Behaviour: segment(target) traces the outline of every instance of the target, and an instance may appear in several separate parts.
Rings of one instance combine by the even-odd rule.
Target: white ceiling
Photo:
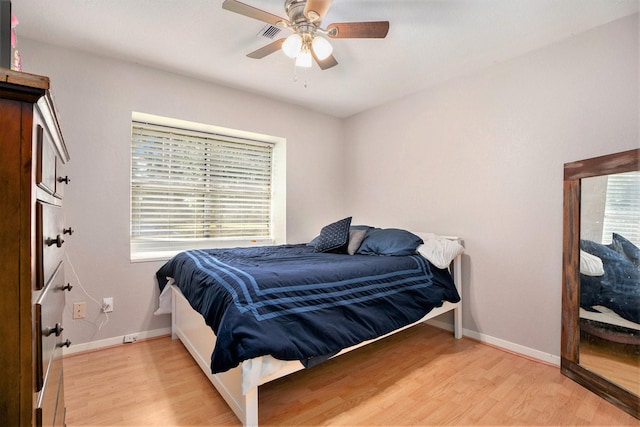
[[[639,11],[640,0],[335,0],[323,22],[323,27],[334,22],[381,20],[391,21],[387,39],[331,39],[339,66],[323,71],[316,66],[294,78],[296,73],[292,60],[277,52],[261,60],[249,59],[244,55],[272,41],[258,36],[265,23],[221,9],[222,0],[12,0],[12,7],[21,24],[17,27],[18,49],[22,37],[146,65],[279,99],[339,117],[345,117],[442,82],[453,77],[460,76]],[[284,0],[242,0],[247,4],[284,17]]]

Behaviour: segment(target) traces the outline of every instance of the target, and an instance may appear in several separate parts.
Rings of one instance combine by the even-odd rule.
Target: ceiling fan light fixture
[[[223,9],[269,24],[273,29],[286,28],[295,33],[287,37],[278,39],[248,54],[249,58],[260,59],[281,49],[290,58],[295,58],[296,67],[311,67],[314,60],[323,71],[339,64],[333,56],[333,48],[329,40],[336,38],[343,39],[355,38],[360,39],[385,38],[389,30],[389,21],[371,21],[332,23],[326,28],[321,27],[321,23],[334,0],[284,0],[287,19],[244,3],[239,0],[225,0],[221,3]],[[270,28],[269,35],[274,31]]]
[[[323,60],[327,58],[332,54],[333,50],[332,45],[324,38],[319,36],[315,36],[312,42],[312,49],[316,56],[319,60]]]
[[[296,58],[301,51],[302,45],[302,39],[300,35],[294,33],[288,36],[285,40],[282,45],[282,50],[285,54],[287,56],[291,58]]]
[[[312,66],[312,56],[308,46],[304,45],[300,51],[299,52],[296,58],[295,65],[296,67],[309,68]]]

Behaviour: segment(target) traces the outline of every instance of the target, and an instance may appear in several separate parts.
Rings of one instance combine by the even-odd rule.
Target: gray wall
[[[475,337],[557,363],[560,346],[563,163],[639,147],[638,16],[634,15],[525,55],[359,115],[346,121],[347,180],[350,184],[346,199],[347,209],[359,222],[431,231],[462,236],[466,242],[464,327]]]

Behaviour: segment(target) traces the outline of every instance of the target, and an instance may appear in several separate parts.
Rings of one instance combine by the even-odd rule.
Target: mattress
[[[159,286],[164,289],[170,277],[195,310],[199,312],[217,336],[211,359],[211,373],[223,372],[236,366],[243,361],[266,355],[282,360],[300,360],[306,367],[321,362],[343,349],[377,337],[417,321],[434,308],[442,305],[443,301],[458,302],[459,296],[448,270],[435,267],[420,255],[400,256],[382,256],[317,253],[308,245],[281,245],[264,247],[185,251],[167,262],[157,273]]]

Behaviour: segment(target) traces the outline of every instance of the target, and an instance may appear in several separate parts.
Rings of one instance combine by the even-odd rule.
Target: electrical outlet
[[[86,303],[84,302],[76,302],[78,303],[73,303],[73,319],[82,319],[86,317]]]
[[[111,312],[113,312],[114,308],[113,303],[113,298],[111,297],[107,297],[109,298],[103,298],[102,312],[106,313]]]
[[[129,334],[131,335],[125,335],[123,341],[123,343],[133,343],[137,341],[138,339],[138,335],[134,334]]]

